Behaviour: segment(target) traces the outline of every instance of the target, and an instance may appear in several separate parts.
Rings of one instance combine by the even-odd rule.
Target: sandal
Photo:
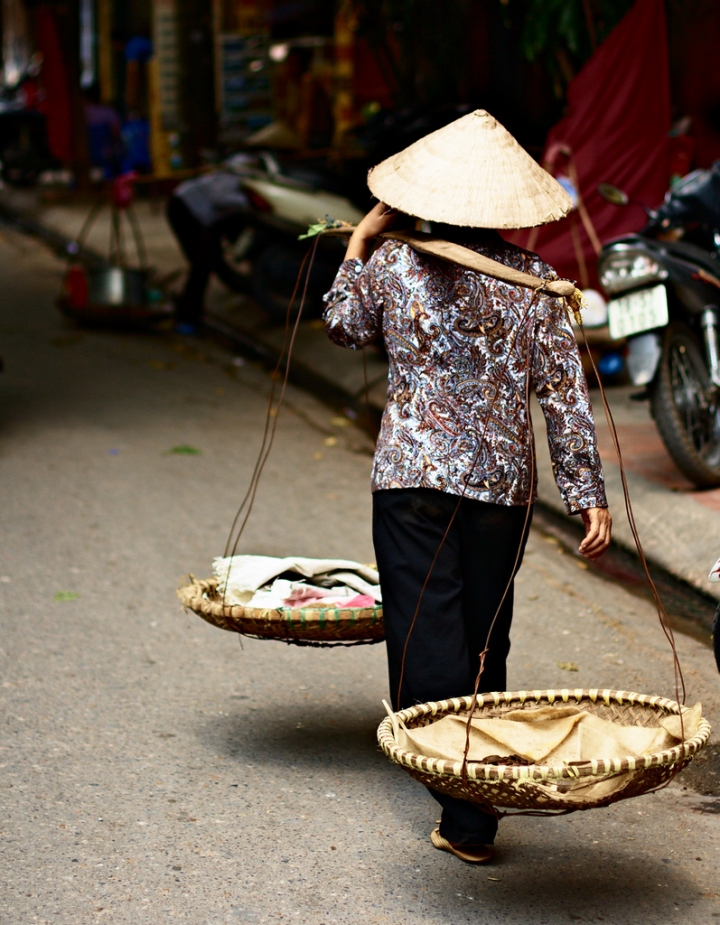
[[[430,839],[433,846],[440,850],[447,851],[466,863],[475,864],[480,864],[489,862],[493,856],[493,850],[492,846],[482,844],[474,845],[457,845],[450,842],[440,834],[439,827],[431,832]]]

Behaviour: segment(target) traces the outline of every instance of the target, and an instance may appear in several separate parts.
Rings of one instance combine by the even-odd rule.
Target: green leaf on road
[[[70,591],[56,591],[54,595],[54,601],[69,601],[77,599],[81,596],[79,593]]]
[[[569,662],[558,662],[558,667],[563,670],[568,671],[575,672],[579,671],[579,667],[576,663],[568,661]]]
[[[201,450],[195,447],[188,445],[179,445],[171,448],[167,453],[173,455],[201,455]]]

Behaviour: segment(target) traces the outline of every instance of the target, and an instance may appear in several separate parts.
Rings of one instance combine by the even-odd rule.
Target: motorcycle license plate
[[[638,333],[667,325],[669,319],[666,289],[662,284],[654,287],[630,293],[610,301],[608,307],[608,320],[611,339],[621,339]]]

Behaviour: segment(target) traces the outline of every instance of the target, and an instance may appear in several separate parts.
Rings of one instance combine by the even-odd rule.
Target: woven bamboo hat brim
[[[514,229],[535,227],[561,218],[572,209],[572,200],[557,181],[534,160],[502,125],[484,110],[477,110],[426,136],[407,148],[382,162],[368,173],[368,186],[377,198],[391,207],[423,220],[461,226],[500,229]]]

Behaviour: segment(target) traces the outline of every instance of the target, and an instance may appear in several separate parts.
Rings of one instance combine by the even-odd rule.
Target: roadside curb
[[[625,471],[630,503],[644,555],[649,565],[673,576],[710,600],[720,601],[720,584],[711,584],[707,578],[708,571],[720,552],[720,515],[701,504],[688,494],[672,491],[634,472]],[[609,508],[613,517],[613,543],[636,557],[638,553],[628,518],[620,468],[615,460],[603,459],[603,467]],[[538,464],[538,502],[553,512],[569,518],[556,488],[546,444],[544,426],[537,426]]]
[[[72,254],[71,247],[75,242],[74,240],[31,217],[11,208],[5,203],[0,200],[0,221],[13,226],[17,229],[30,236],[38,239],[52,250],[59,258],[68,260],[72,257],[80,257],[91,266],[108,266],[108,261],[97,252],[90,248],[84,247],[76,254]]]

